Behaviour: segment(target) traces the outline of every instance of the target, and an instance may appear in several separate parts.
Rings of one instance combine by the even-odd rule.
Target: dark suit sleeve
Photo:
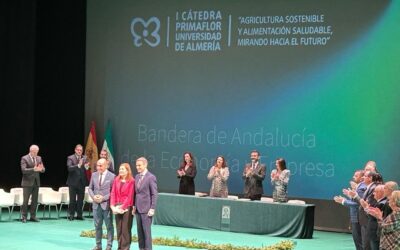
[[[21,160],[21,170],[23,174],[29,174],[34,172],[34,168],[33,167],[29,167],[28,161],[27,161],[26,157],[22,157]]]
[[[242,179],[246,180],[244,179],[248,178],[246,176],[246,172],[249,165],[250,164],[246,164],[243,170],[242,176]]]
[[[43,161],[41,157],[40,156],[36,157],[38,158],[38,164],[40,164],[40,162],[43,166],[43,170],[40,172],[43,173],[45,172],[45,169]]]
[[[150,208],[153,209],[155,209],[158,196],[157,183],[156,177],[153,175],[150,180],[150,194],[151,204]]]
[[[254,171],[253,176],[255,179],[263,181],[265,179],[265,175],[266,169],[265,165],[261,165],[260,167],[260,171],[255,172]]]
[[[72,157],[68,157],[67,160],[67,167],[68,171],[74,171],[77,167],[78,169],[78,164],[74,164]]]
[[[196,176],[197,172],[197,170],[195,164],[193,164],[188,170],[186,173],[186,176],[193,178]]]

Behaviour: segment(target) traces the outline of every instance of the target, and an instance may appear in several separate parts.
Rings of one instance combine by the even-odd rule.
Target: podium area
[[[153,224],[194,228],[244,233],[261,234],[272,236],[309,239],[312,238],[314,229],[314,215],[315,205],[309,204],[297,204],[277,203],[243,200],[234,200],[222,198],[202,197],[164,193],[159,193],[156,211]]]

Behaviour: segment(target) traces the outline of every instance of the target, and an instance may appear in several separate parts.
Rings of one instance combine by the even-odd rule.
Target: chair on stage
[[[11,220],[11,217],[13,212],[15,195],[14,194],[5,192],[3,189],[0,189],[0,222],[2,219],[2,211],[5,206],[8,210],[9,214],[9,220]]]
[[[57,214],[57,218],[59,218],[58,204],[59,205],[61,205],[62,195],[62,194],[56,191],[55,191],[51,188],[44,187],[40,187],[39,189],[38,206],[43,204],[43,219],[45,216],[46,207],[48,207],[49,214],[49,218],[51,218],[51,208],[53,205],[56,209]]]
[[[69,187],[59,187],[59,188],[58,192],[61,193],[61,201],[58,213],[58,217],[60,217],[60,214],[62,210],[63,205],[67,205],[69,208],[69,201],[70,203],[69,196]]]
[[[91,197],[90,196],[88,191],[89,187],[87,187],[89,186],[85,187],[85,193],[84,197],[83,208],[84,208],[86,204],[89,204],[88,212],[88,216],[91,216],[91,209],[92,209],[90,205],[94,202],[93,201]]]
[[[10,189],[10,193],[14,194],[14,208],[15,206],[19,207],[20,211],[19,215],[19,219],[21,219],[22,208],[23,202],[23,188],[17,187],[19,188],[12,188]],[[31,196],[28,203],[29,206],[31,203]]]
[[[302,200],[288,200],[288,202],[286,203],[291,204],[295,204],[302,205],[306,204],[306,202]]]

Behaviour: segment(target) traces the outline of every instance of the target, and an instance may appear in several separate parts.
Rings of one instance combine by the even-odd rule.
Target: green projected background
[[[230,168],[229,193],[242,194],[243,186],[241,175],[244,165],[249,159],[249,152],[255,148],[261,152],[261,161],[268,165],[268,172],[274,168],[274,160],[279,157],[285,158],[292,173],[289,188],[289,196],[329,199],[346,187],[355,169],[363,168],[366,161],[375,160],[385,180],[400,181],[400,173],[397,169],[400,144],[399,121],[400,48],[399,41],[400,1],[356,0],[320,1],[313,0],[223,1],[124,1],[88,0],[87,16],[86,124],[93,120],[100,124],[112,121],[116,162],[134,162],[137,157],[144,155],[150,160],[150,168],[157,175],[160,191],[176,192],[178,188],[178,180],[175,173],[184,151],[191,151],[195,155],[198,168],[195,190],[207,192],[211,185],[206,176],[217,155],[224,155]],[[272,195],[268,173],[264,185],[265,195]]]

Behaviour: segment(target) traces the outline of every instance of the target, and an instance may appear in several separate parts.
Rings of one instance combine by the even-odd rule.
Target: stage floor
[[[56,219],[41,219],[40,223],[35,223],[29,222],[25,224],[18,221],[18,212],[14,213],[12,221],[6,221],[9,217],[3,208],[2,220],[0,223],[0,249],[15,250],[29,249],[30,250],[67,250],[92,249],[96,241],[92,238],[84,238],[79,236],[82,230],[90,230],[94,228],[93,221],[90,217],[86,217],[86,221],[69,221],[64,218]],[[274,244],[291,238],[272,237],[261,235],[248,234],[186,228],[157,225],[153,225],[152,228],[153,237],[172,237],[177,236],[182,239],[196,239],[199,241],[205,241],[215,244],[230,243],[234,245],[259,247]],[[314,231],[313,239],[291,239],[297,243],[296,250],[337,250],[354,249],[351,234]],[[185,249],[178,247],[172,247],[153,245],[154,250],[162,250]],[[136,227],[135,221],[131,232],[136,235]],[[137,249],[137,243],[133,242],[131,249]],[[114,241],[113,249],[117,249],[117,242]],[[38,212],[39,220],[42,215],[41,211]],[[105,240],[103,240],[103,245],[105,248]]]

